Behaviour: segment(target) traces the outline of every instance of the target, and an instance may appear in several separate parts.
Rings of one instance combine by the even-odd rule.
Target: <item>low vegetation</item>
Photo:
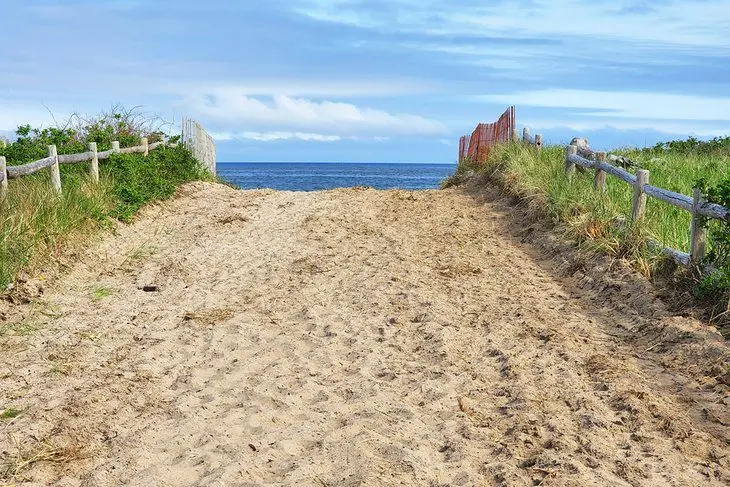
[[[648,236],[667,246],[688,252],[691,214],[650,197],[644,223],[632,226],[628,220],[632,207],[633,188],[609,176],[605,195],[593,190],[593,172],[578,171],[571,182],[564,173],[565,146],[546,146],[540,155],[533,148],[517,142],[495,147],[485,165],[466,161],[459,165],[455,174],[444,182],[444,186],[458,184],[476,173],[485,173],[511,193],[531,202],[533,207],[563,223],[568,234],[583,244],[631,261],[649,277],[664,259],[658,251],[647,247]],[[644,149],[625,149],[611,152],[628,157],[640,167],[650,171],[650,184],[688,195],[692,194],[694,187],[700,187],[709,200],[730,207],[730,138],[718,138],[705,142],[691,138],[686,141],[675,141]],[[717,313],[726,312],[730,283],[730,224],[712,220],[707,263],[719,270],[708,277],[695,275],[696,280],[692,290],[696,298],[716,304]]]
[[[129,222],[139,208],[150,202],[170,198],[181,183],[211,178],[185,147],[163,147],[152,150],[147,158],[140,154],[115,154],[100,163],[100,182],[97,186],[89,178],[87,164],[61,165],[62,195],[58,196],[52,191],[47,171],[9,181],[8,197],[0,209],[0,292],[8,288],[22,271],[33,273],[40,267],[60,258],[66,251],[81,245],[100,230],[113,226],[115,220]],[[0,155],[6,156],[8,165],[18,165],[46,157],[48,144],[55,144],[60,155],[87,151],[88,142],[97,142],[100,151],[110,148],[112,140],[119,140],[121,147],[139,145],[141,137],[146,136],[152,143],[165,137],[153,119],[140,116],[136,111],[117,109],[92,119],[73,118],[60,128],[35,129],[26,125],[18,128],[17,139],[0,150]]]

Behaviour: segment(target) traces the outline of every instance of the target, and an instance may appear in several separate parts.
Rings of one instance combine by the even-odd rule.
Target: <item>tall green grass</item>
[[[23,271],[34,272],[39,268],[57,259],[70,249],[82,246],[101,230],[113,225],[114,220],[130,221],[139,208],[150,202],[170,198],[180,184],[188,181],[213,179],[185,147],[161,147],[150,152],[148,157],[138,154],[115,154],[107,161],[101,161],[99,185],[90,180],[86,165],[61,166],[61,175],[63,190],[60,196],[53,191],[46,171],[9,181],[8,197],[0,209],[0,293]]]
[[[534,200],[552,215],[574,227],[581,222],[587,223],[584,229],[586,238],[615,236],[615,222],[617,218],[628,218],[632,207],[633,187],[609,175],[605,193],[598,192],[593,189],[593,171],[577,171],[571,181],[564,172],[565,150],[563,146],[545,146],[539,155],[533,148],[518,143],[496,146],[485,165],[473,169],[492,172],[498,179],[516,193]],[[655,153],[637,150],[620,150],[612,152],[629,157],[642,168],[650,171],[650,184],[686,195],[691,195],[695,184],[702,177],[710,186],[730,176],[730,155],[703,155],[697,154]],[[642,230],[665,245],[687,252],[689,248],[689,232],[691,217],[688,212],[649,197]],[[470,169],[468,163],[462,170]]]

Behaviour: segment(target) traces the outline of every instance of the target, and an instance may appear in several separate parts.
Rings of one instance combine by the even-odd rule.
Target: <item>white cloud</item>
[[[607,122],[603,120],[587,120],[555,119],[525,118],[519,121],[520,126],[524,125],[530,127],[534,133],[538,133],[542,130],[557,130],[574,132],[576,136],[588,131],[625,131],[660,132],[682,136],[694,135],[700,137],[711,137],[728,135],[728,126],[721,124],[696,124],[678,121],[614,120]]]
[[[507,94],[485,95],[476,98],[482,101],[541,107],[580,109],[580,111],[569,116],[609,118],[704,121],[730,121],[730,97],[705,97],[694,95],[687,95],[659,93],[622,92],[559,89],[530,91]]]
[[[267,128],[278,131],[303,132],[302,130],[333,133],[337,135],[369,135],[388,136],[392,133],[429,135],[449,133],[447,127],[440,122],[411,114],[394,114],[378,109],[359,107],[350,103],[326,101],[316,101],[306,98],[297,98],[286,95],[275,95],[271,98],[263,99],[233,90],[218,89],[187,97],[185,101],[185,108],[205,120],[220,125],[235,125],[254,126],[258,129]]]
[[[388,10],[379,12],[360,1],[309,0],[301,2],[296,11],[311,18],[366,28],[405,32],[417,32],[435,35],[480,35],[489,36],[554,38],[561,39],[570,36],[611,39],[701,47],[724,48],[730,47],[730,38],[727,34],[730,24],[726,0],[674,1],[643,9],[640,2],[601,0],[590,2],[579,0],[549,0],[482,2],[455,6],[451,0],[391,0]]]
[[[240,133],[222,132],[215,132],[211,134],[215,140],[219,141],[242,140],[252,140],[262,142],[270,142],[288,140],[313,141],[322,142],[334,142],[342,140],[341,136],[333,135],[327,135],[314,133],[277,131],[271,132],[263,132],[245,131]]]
[[[236,83],[223,82],[179,83],[167,83],[167,90],[182,95],[197,93],[233,96],[243,94],[250,96],[270,96],[274,94],[296,97],[334,98],[373,97],[385,97],[432,93],[438,89],[438,85],[434,82],[398,77],[391,79],[376,78],[370,79],[349,79],[345,77],[339,77],[335,80],[309,79],[262,79]]]
[[[242,132],[215,132],[211,134],[216,141],[251,140],[261,142],[272,142],[296,140],[300,141],[321,142],[338,142],[344,140],[349,140],[359,142],[384,142],[390,140],[390,137],[374,136],[351,136],[345,137],[337,135],[331,135],[315,133],[303,132],[273,131],[267,132],[244,131]]]

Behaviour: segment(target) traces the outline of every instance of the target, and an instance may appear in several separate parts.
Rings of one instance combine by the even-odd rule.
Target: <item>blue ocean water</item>
[[[378,189],[386,189],[397,188],[413,190],[439,188],[439,182],[455,171],[455,164],[336,163],[217,163],[217,173],[222,179],[243,189],[269,188],[279,190],[308,191],[357,186],[368,186]]]

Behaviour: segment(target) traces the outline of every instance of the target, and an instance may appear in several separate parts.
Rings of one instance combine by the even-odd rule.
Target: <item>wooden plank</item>
[[[138,153],[144,152],[145,148],[142,146],[132,146],[134,147],[123,148],[118,150],[118,152],[123,154]]]
[[[653,186],[647,184],[644,189],[645,193],[652,197],[669,204],[683,209],[692,212],[692,198],[684,195]]]
[[[89,167],[90,172],[90,176],[92,180],[95,184],[99,184],[99,170],[97,146],[97,142],[91,142],[88,144],[89,150],[92,155],[91,161]]]
[[[523,130],[523,137],[522,139],[524,143],[528,143],[531,142],[530,131],[528,127],[524,127]]]
[[[710,218],[716,219],[723,220],[730,223],[730,209],[714,203],[703,203],[697,210],[700,215]]]
[[[706,218],[698,213],[699,208],[705,201],[700,189],[695,188],[693,196],[692,213],[692,218],[690,234],[690,250],[691,264],[696,265],[700,265],[705,256],[706,249],[707,231]]]
[[[49,157],[53,158],[53,163],[49,167],[49,172],[52,186],[59,195],[62,191],[60,173],[59,161],[58,160],[57,149],[55,145],[49,145],[48,147]]]
[[[108,159],[110,156],[110,155],[114,153],[114,149],[110,149],[105,151],[99,152],[97,154],[97,159],[100,160]]]
[[[593,168],[595,164],[594,161],[589,160],[582,157],[576,154],[569,154],[569,161],[574,164],[582,167],[589,168]],[[568,146],[571,147],[577,147],[575,146]]]
[[[566,155],[564,167],[564,170],[567,175],[569,180],[571,180],[574,173],[576,169],[576,164],[571,160],[571,156],[576,156],[577,147],[573,145],[566,146]]]
[[[648,247],[654,250],[658,250],[674,260],[677,263],[684,266],[688,266],[690,263],[690,254],[681,251],[670,247],[665,246],[656,240],[649,238],[647,241]]]
[[[7,196],[8,186],[8,178],[6,172],[6,159],[4,156],[0,156],[0,203],[4,202]]]
[[[24,165],[14,166],[7,166],[8,179],[12,179],[31,174],[51,166],[51,165],[55,163],[55,158],[51,157],[47,157]]]
[[[617,167],[605,162],[600,162],[600,169],[605,172],[624,181],[630,185],[634,185],[636,181],[636,176],[625,170],[623,168]]]
[[[82,152],[84,153],[69,154],[59,155],[58,160],[60,164],[70,164],[84,162],[91,160],[93,156],[93,152]]]
[[[594,189],[596,190],[605,192],[607,188],[607,172],[601,168],[601,163],[607,164],[605,163],[606,159],[606,152],[596,152],[596,158],[594,180]]]
[[[637,170],[636,180],[634,186],[634,194],[632,208],[632,219],[634,222],[643,220],[645,214],[647,194],[645,189],[648,185],[649,177],[649,171],[645,170]]]

